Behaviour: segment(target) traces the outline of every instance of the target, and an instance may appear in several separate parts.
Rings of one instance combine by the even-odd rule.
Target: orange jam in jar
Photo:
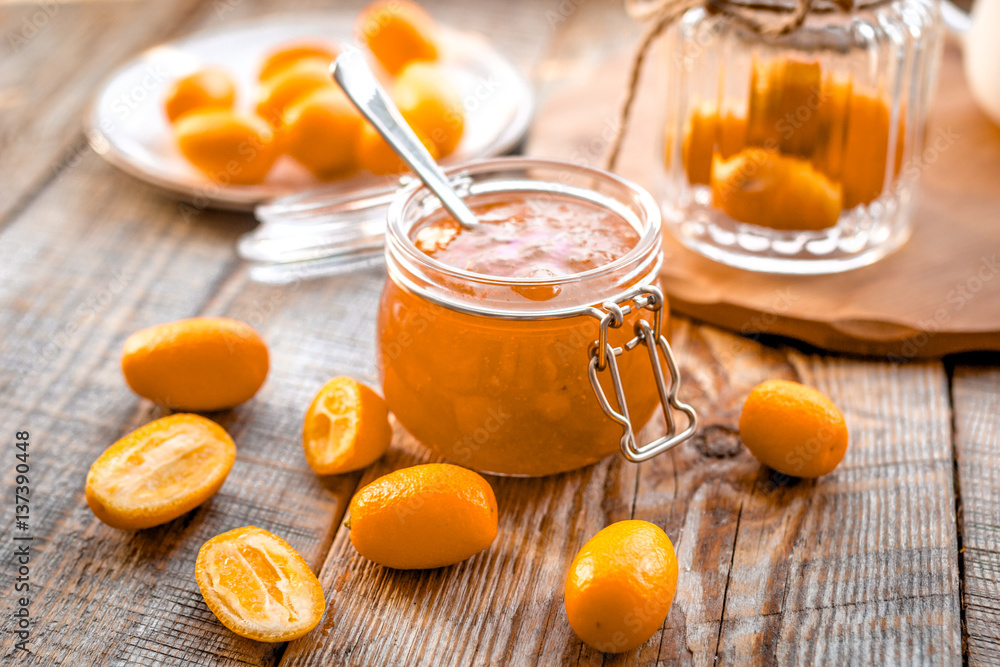
[[[664,397],[676,391],[676,371],[665,340],[648,333],[661,326],[667,312],[656,278],[661,261],[660,221],[657,206],[648,193],[609,173],[563,163],[530,159],[499,159],[462,167],[450,173],[481,225],[473,229],[461,228],[426,189],[412,186],[389,207],[386,248],[388,278],[379,309],[380,369],[386,401],[401,424],[426,447],[450,461],[488,473],[529,476],[557,473],[594,463],[621,447],[632,460],[642,460],[689,436],[695,420],[687,405],[666,403],[689,413],[686,430],[646,447],[636,447],[633,431],[650,419],[661,399],[652,361],[657,360]]]

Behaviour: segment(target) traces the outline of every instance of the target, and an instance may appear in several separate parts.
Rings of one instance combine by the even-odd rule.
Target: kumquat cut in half
[[[85,492],[86,501],[97,518],[111,527],[132,530],[148,528],[168,522],[196,508],[217,492],[225,480],[235,460],[236,450],[234,442],[223,428],[207,418],[191,414],[175,414],[151,422],[120,439],[105,451],[92,465],[87,476]]]
[[[338,474],[364,468],[380,458],[388,449],[392,434],[388,418],[388,409],[382,398],[368,387],[348,377],[336,377],[327,382],[317,394],[308,409],[303,426],[303,446],[307,462],[314,471],[322,475]]]
[[[224,626],[240,636],[263,642],[287,642],[303,636],[318,624],[325,610],[325,602],[323,590],[316,576],[298,552],[283,539],[259,527],[247,526],[223,533],[207,541],[199,550],[195,571],[197,583],[207,605]]]

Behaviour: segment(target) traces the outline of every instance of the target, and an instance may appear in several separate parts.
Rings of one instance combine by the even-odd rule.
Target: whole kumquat
[[[147,528],[168,522],[194,509],[216,493],[226,479],[235,459],[236,446],[224,429],[206,418],[191,414],[175,414],[151,422],[120,439],[105,451],[92,465],[87,476],[85,491],[86,502],[99,520],[114,528],[134,530]]]
[[[423,62],[415,62],[406,66],[400,73],[393,87],[393,98],[405,120],[433,142],[439,156],[443,157],[454,151],[464,133],[464,110],[462,100],[447,71],[439,65]]]
[[[345,376],[332,379],[319,391],[309,407],[303,424],[303,445],[307,462],[314,471],[323,475],[344,473],[366,467],[382,456],[389,447],[392,433],[388,418],[388,409],[383,399],[365,385]]]
[[[329,73],[329,64],[317,59],[304,59],[293,63],[283,70],[263,82],[259,88],[256,109],[258,115],[276,128],[281,128],[285,109],[296,101],[318,89],[335,85]]]
[[[283,539],[259,527],[247,526],[223,533],[207,541],[199,550],[195,570],[196,580],[205,602],[222,624],[238,635],[263,642],[285,642],[301,637],[317,625],[325,610],[324,594],[318,579],[298,552]]]
[[[283,124],[286,129],[284,146],[287,153],[320,178],[329,178],[343,175],[357,167],[359,139],[365,123],[364,119],[342,91],[337,88],[324,86],[297,100],[284,111]]]
[[[711,179],[713,203],[735,220],[781,230],[820,230],[836,225],[842,208],[843,196],[841,184],[831,180],[807,160],[760,148],[746,148],[727,160],[722,160],[716,156],[713,160]]]
[[[197,111],[184,116],[174,125],[174,133],[180,150],[190,163],[214,181],[223,184],[247,185],[261,183],[279,155],[279,150],[272,128],[259,117],[230,111]]]
[[[351,499],[349,525],[351,542],[360,554],[373,562],[396,569],[424,569],[448,566],[471,557],[489,547],[496,537],[498,524],[496,499],[488,482],[476,472],[450,464],[424,464],[395,471],[377,479],[362,489]]]
[[[365,44],[389,74],[397,75],[408,63],[415,61],[434,61],[438,59],[437,28],[433,20],[421,6],[407,0],[382,0],[369,4],[359,15],[356,25],[356,31],[359,41]]]
[[[164,103],[167,118],[172,122],[193,111],[216,110],[230,110],[233,106],[236,94],[236,86],[231,76],[221,68],[211,67],[197,71],[174,82],[168,90]]]
[[[279,46],[268,54],[263,61],[259,73],[258,79],[262,82],[266,81],[285,70],[292,65],[303,60],[317,60],[328,67],[337,56],[340,50],[333,44],[317,42],[294,42]]]
[[[753,388],[745,402],[739,423],[739,430],[742,441],[760,462],[786,475],[797,477],[816,478],[832,472],[844,457],[848,444],[849,434],[843,415],[831,400],[816,389],[788,380],[768,380]]]
[[[647,521],[628,520],[615,523],[601,530],[584,545],[571,563],[565,586],[565,607],[570,625],[580,639],[597,650],[612,653],[626,652],[641,645],[651,638],[663,624],[676,591],[678,575],[678,564],[672,544],[662,529]]]
[[[126,381],[137,394],[168,408],[195,411],[211,411],[231,408],[251,398],[263,384],[269,369],[268,348],[260,335],[247,324],[228,318],[198,317],[157,325],[135,333],[126,340],[123,348],[121,364]]]

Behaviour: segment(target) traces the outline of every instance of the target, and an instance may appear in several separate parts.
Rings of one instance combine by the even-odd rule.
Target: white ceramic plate
[[[238,85],[237,108],[250,111],[261,60],[277,45],[295,40],[326,39],[342,44],[352,43],[353,13],[296,13],[270,16],[213,29],[149,49],[109,76],[94,100],[84,123],[89,143],[99,155],[128,173],[203,207],[250,209],[257,203],[330,183],[321,181],[286,155],[279,159],[262,185],[226,186],[214,184],[187,162],[176,147],[162,104],[166,89],[176,79],[208,65],[222,66],[233,75]],[[449,69],[465,103],[466,121],[464,136],[455,151],[442,162],[450,164],[507,153],[523,138],[531,119],[533,100],[530,86],[520,73],[481,36],[443,27],[441,63]],[[332,184],[346,192],[385,182],[387,178],[362,173]]]

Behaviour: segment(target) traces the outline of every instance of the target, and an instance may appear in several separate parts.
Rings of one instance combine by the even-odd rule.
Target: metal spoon
[[[365,63],[359,49],[350,49],[340,54],[331,66],[331,76],[343,90],[351,101],[393,149],[413,170],[424,184],[439,198],[443,205],[463,227],[471,229],[479,225],[476,217],[448,182],[445,175],[402,116]]]

